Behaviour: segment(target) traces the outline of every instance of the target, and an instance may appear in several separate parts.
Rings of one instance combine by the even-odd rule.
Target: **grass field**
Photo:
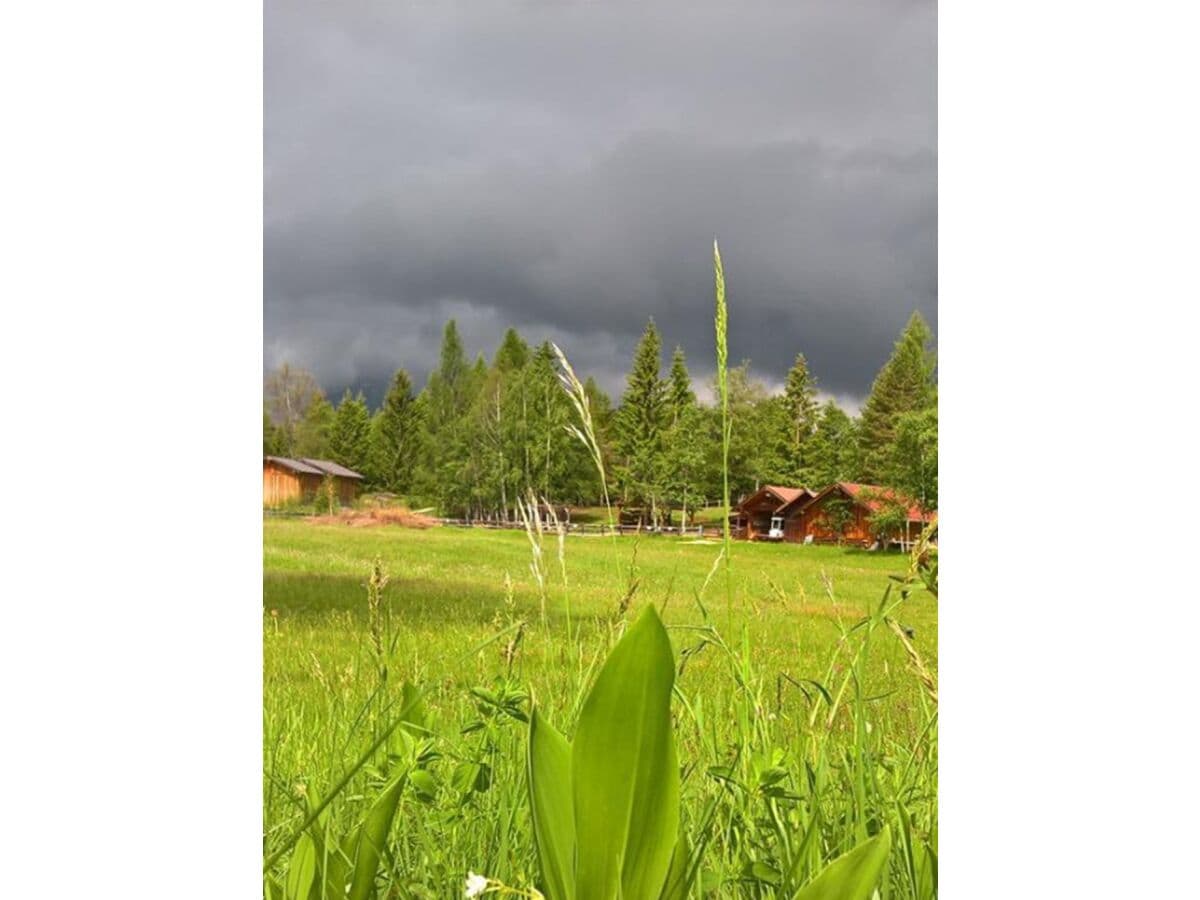
[[[890,612],[910,636],[911,648],[877,614],[890,578],[908,571],[908,557],[833,547],[734,544],[729,604],[718,544],[668,537],[565,537],[547,534],[542,545],[542,588],[531,570],[531,541],[523,532],[318,526],[299,519],[264,521],[264,852],[269,858],[285,847],[317,797],[324,797],[366,752],[396,709],[405,680],[424,690],[430,734],[414,749],[421,773],[404,792],[379,876],[380,897],[460,897],[468,869],[526,888],[539,882],[525,791],[525,744],[530,701],[568,736],[591,678],[626,625],[647,603],[656,605],[669,631],[678,666],[673,714],[681,768],[684,827],[704,852],[692,896],[792,896],[822,865],[887,824],[907,830],[908,845],[893,852],[882,897],[926,897],[936,893],[936,696],[915,671],[912,652],[929,673],[937,672],[937,599],[917,591]],[[320,823],[329,833],[345,833],[361,819],[383,776],[373,756],[329,805]],[[377,558],[389,577],[380,614],[369,616],[366,583]],[[287,856],[268,866],[268,893],[287,880]]]

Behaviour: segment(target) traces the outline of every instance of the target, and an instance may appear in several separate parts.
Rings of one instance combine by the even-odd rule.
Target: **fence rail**
[[[634,525],[609,525],[605,523],[580,523],[560,522],[560,526],[569,534],[614,534],[625,535],[638,534],[653,535],[657,534],[701,537],[719,535],[721,530],[719,527],[701,525],[686,527],[654,527]],[[524,530],[524,525],[518,521],[473,520],[469,519],[441,518],[437,520],[443,526],[500,530]],[[545,530],[554,531],[553,524],[543,521]]]
[[[602,535],[632,535],[636,534],[651,535],[667,535],[699,537],[719,537],[722,533],[721,525],[667,526],[649,526],[633,524],[575,523],[560,520],[561,527],[569,534]],[[524,530],[524,525],[519,521],[455,518],[444,517],[433,519],[442,526],[499,530]],[[263,507],[263,516],[270,518],[303,518],[321,514],[308,508],[294,509],[284,509]],[[546,531],[555,531],[553,523],[543,519],[543,526]],[[735,528],[730,530],[733,536],[739,536],[739,529]]]

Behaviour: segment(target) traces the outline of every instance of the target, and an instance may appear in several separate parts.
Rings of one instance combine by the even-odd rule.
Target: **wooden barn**
[[[307,458],[296,459],[266,455],[263,461],[263,506],[276,507],[295,502],[309,502],[315,498],[326,476],[330,474],[334,479],[339,501],[343,505],[351,505],[356,498],[363,476],[332,461]]]
[[[859,542],[872,545],[876,539],[870,524],[871,517],[882,509],[886,504],[898,501],[907,507],[907,521],[903,533],[895,536],[899,541],[906,543],[916,540],[924,526],[935,519],[935,513],[923,513],[916,503],[892,490],[881,486],[844,482],[838,482],[810,498],[790,504],[778,512],[785,519],[785,533],[789,540],[804,540],[810,536],[814,542]],[[842,527],[839,535],[835,503],[842,511]]]
[[[796,540],[786,530],[786,518],[780,514],[782,510],[811,499],[816,495],[807,488],[766,485],[739,503],[731,517],[731,527],[738,537],[750,540]]]

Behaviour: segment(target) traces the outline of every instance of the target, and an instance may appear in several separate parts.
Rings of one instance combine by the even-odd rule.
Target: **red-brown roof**
[[[887,500],[907,504],[908,521],[929,522],[936,518],[936,513],[923,513],[915,501],[893,489],[875,485],[870,485],[848,482],[839,482],[822,492],[822,496],[835,489],[840,489],[844,493],[873,512],[878,512]]]
[[[774,493],[781,498],[783,503],[789,503],[803,494],[808,493],[804,487],[796,488],[781,486],[768,485],[764,487]]]
[[[813,496],[812,492],[802,486],[797,488],[775,485],[765,485],[738,504],[736,508],[741,509],[765,493],[770,493],[780,501],[776,511],[790,504],[798,498],[806,496]]]

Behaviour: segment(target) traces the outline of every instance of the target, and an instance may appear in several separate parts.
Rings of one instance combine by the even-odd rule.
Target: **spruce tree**
[[[626,494],[629,500],[651,505],[653,515],[657,505],[662,464],[663,433],[667,422],[666,384],[661,378],[661,339],[652,318],[648,323],[636,348],[616,421],[616,440]]]
[[[425,392],[427,409],[425,436],[428,448],[424,463],[426,471],[421,480],[430,485],[443,512],[471,513],[476,485],[476,474],[471,468],[471,440],[469,415],[481,384],[477,371],[467,360],[455,320],[450,319],[444,329],[438,368],[431,373]]]
[[[789,482],[802,486],[809,479],[807,454],[808,446],[817,423],[816,380],[809,371],[805,357],[802,353],[797,356],[787,376],[783,398],[783,405],[786,416],[786,433],[783,448],[785,459],[781,467],[782,473]]]
[[[704,459],[704,446],[700,436],[703,426],[682,348],[677,346],[673,352],[671,366],[666,385],[666,426],[663,439],[662,469],[659,481],[663,487],[665,499],[673,506],[678,505],[681,510],[681,523],[686,525],[689,511],[693,509],[702,491],[701,481]]]
[[[462,415],[468,405],[467,398],[471,369],[468,363],[455,320],[451,318],[445,326],[440,351],[438,368],[431,373],[428,385],[431,406],[435,421],[429,423],[435,434],[441,427],[452,424],[456,418]]]
[[[523,368],[528,363],[530,356],[530,351],[528,346],[515,329],[507,328],[493,361],[493,366],[503,374],[508,375]]]
[[[886,478],[895,432],[897,418],[906,413],[923,411],[933,405],[935,397],[934,377],[935,357],[929,346],[933,334],[919,312],[914,312],[896,343],[892,355],[876,377],[862,414],[859,436],[864,478],[875,483]]]
[[[329,446],[329,454],[334,462],[360,473],[368,468],[370,421],[371,417],[365,398],[361,392],[356,396],[352,396],[347,388],[337,409],[330,435]]]
[[[372,463],[373,475],[386,490],[403,494],[411,490],[421,442],[421,423],[409,376],[405,369],[398,369],[395,373],[379,414],[377,427],[372,431]]]
[[[670,416],[670,423],[673,427],[689,408],[695,403],[696,399],[693,391],[684,353],[681,347],[677,346],[673,353],[668,385],[668,401]]]

